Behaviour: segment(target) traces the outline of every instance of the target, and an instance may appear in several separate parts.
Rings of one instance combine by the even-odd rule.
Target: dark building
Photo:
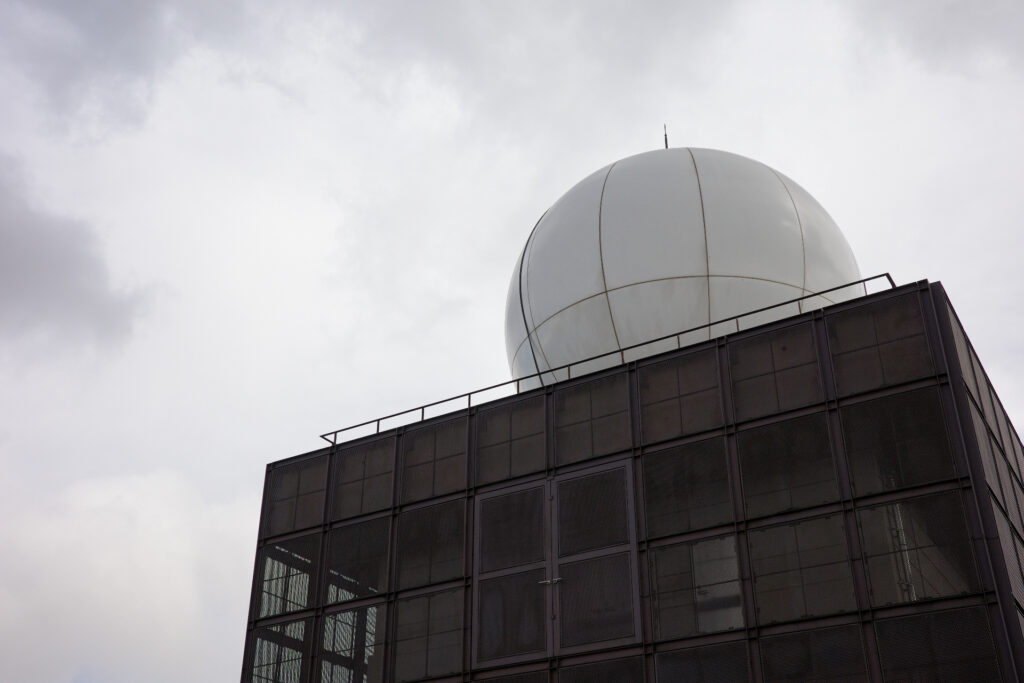
[[[1024,676],[1024,518],[1024,450],[939,284],[919,282],[365,437],[344,441],[268,466],[242,676],[244,682],[502,681],[506,683],[672,681],[1016,681]]]

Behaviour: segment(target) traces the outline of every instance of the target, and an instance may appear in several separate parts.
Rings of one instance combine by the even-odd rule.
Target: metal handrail
[[[474,397],[487,392],[514,385],[515,394],[519,394],[523,383],[536,379],[544,386],[544,376],[563,371],[572,379],[572,368],[616,355],[625,363],[625,352],[700,330],[735,321],[739,332],[739,319],[839,290],[863,284],[866,293],[867,283],[882,279],[887,280],[891,290],[897,286],[888,272],[767,306],[718,320],[642,342],[532,374],[528,376],[506,381],[392,414],[321,434],[320,437],[332,445],[336,445],[338,435],[363,427],[374,425],[374,433],[380,433],[381,422],[407,416],[416,416],[412,420],[397,427],[426,420],[426,410],[433,407],[466,399],[466,408],[472,407]]]

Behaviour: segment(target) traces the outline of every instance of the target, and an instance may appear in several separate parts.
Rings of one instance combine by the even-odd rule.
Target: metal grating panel
[[[558,505],[558,556],[563,557],[585,551],[622,544],[629,541],[629,523],[625,469],[616,469],[560,481],[557,485]]]
[[[599,662],[569,667],[559,670],[559,683],[644,683],[643,660],[640,656],[603,662]]]
[[[393,495],[393,478],[396,440],[394,436],[340,450],[334,457],[334,470],[332,478],[331,520],[339,520],[385,509],[391,506]]]
[[[480,571],[487,572],[544,560],[545,556],[545,536],[544,513],[547,502],[544,485],[535,488],[486,499],[480,503]]]
[[[328,535],[325,571],[326,583],[326,603],[331,604],[359,597],[366,597],[385,592],[387,587],[388,553],[390,542],[390,518],[384,517],[333,529]]]
[[[744,624],[741,591],[736,553],[736,536],[719,538],[673,545],[659,548],[651,552],[652,605],[656,640],[670,640],[703,633],[710,633],[741,628]]]
[[[735,683],[749,680],[749,667],[746,641],[732,643],[690,648],[659,653],[655,657],[656,679],[659,683],[677,683],[693,681],[704,683]]]
[[[613,375],[555,391],[555,458],[558,465],[568,464],[624,450],[633,445],[629,411],[629,396],[626,372]]]
[[[560,641],[562,648],[631,637],[634,633],[633,593],[631,575],[631,557],[629,553],[621,553],[597,558],[560,564],[558,576],[562,579],[558,585],[559,597]]]
[[[876,621],[876,634],[884,681],[1001,681],[988,621],[983,607],[973,607]]]
[[[546,577],[544,568],[483,580],[479,582],[478,630],[477,658],[482,661],[546,651],[546,591],[541,582]]]
[[[931,355],[925,335],[920,302],[915,292],[843,311],[826,317],[835,379],[839,396],[845,396],[926,377],[934,373]]]
[[[749,532],[748,543],[753,574],[758,621],[763,624],[845,612],[856,609],[852,575],[848,557],[845,532],[841,515],[833,515]]]
[[[459,589],[397,601],[397,608],[395,641],[393,645],[393,673],[396,683],[418,680],[462,671],[463,620],[463,590]]]
[[[761,639],[761,652],[765,683],[857,683],[869,681],[859,625],[821,629]]]
[[[323,522],[327,469],[327,453],[318,457],[271,469],[267,478],[267,506],[263,521],[262,537],[274,536],[318,525]]]
[[[654,538],[722,524],[732,521],[734,517],[729,482],[724,438],[717,438],[643,455],[643,466],[645,490],[645,506],[648,537]]]
[[[948,479],[955,476],[950,445],[937,388],[925,388],[845,407],[840,410],[854,490],[858,496]]]
[[[642,435],[644,444],[651,443],[719,427],[723,424],[719,376],[716,349],[709,349],[678,358],[643,366],[638,369]]]
[[[462,418],[407,431],[402,437],[402,503],[409,503],[462,490],[466,488],[466,459],[468,418]]]
[[[544,470],[546,465],[545,414],[545,397],[541,395],[479,412],[477,420],[477,448],[475,452],[475,479],[478,486]]]
[[[789,510],[803,508],[837,500],[839,496],[825,413],[775,423],[755,429],[740,432],[737,437],[737,449],[739,454],[745,506],[748,517],[756,517]]]
[[[730,343],[729,354],[735,412],[738,420],[744,420],[819,403],[824,397],[811,325],[807,323],[769,332]]]
[[[385,607],[382,603],[343,611],[325,614],[323,622],[320,683],[382,683],[384,671],[384,645],[386,629]]]
[[[242,679],[248,683],[299,683],[307,680],[310,667],[310,658],[309,654],[312,634],[312,620],[306,619],[255,629],[252,638],[251,663]]]
[[[861,509],[857,512],[870,587],[872,606],[880,606],[969,593],[978,590],[978,578],[965,521],[963,506],[958,492],[949,492]]]
[[[399,590],[435,583],[464,576],[464,551],[465,503],[462,499],[404,512],[398,517],[397,582]]]
[[[258,587],[260,592],[258,617],[262,618],[302,610],[311,606],[314,599],[320,548],[320,534],[312,534],[267,545],[260,552]]]

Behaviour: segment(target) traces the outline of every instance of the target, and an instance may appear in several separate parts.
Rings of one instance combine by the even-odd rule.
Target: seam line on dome
[[[624,356],[621,351],[621,345],[617,331],[608,293],[608,289],[603,258],[603,235],[602,231],[603,201],[608,179],[617,162],[617,161],[610,165],[603,181],[599,203],[598,216],[598,229],[599,259],[601,271],[603,292],[604,294],[615,339],[616,346],[620,351],[621,361],[625,362]]]
[[[693,166],[696,179],[701,210],[702,225],[704,234],[707,288],[707,298],[708,324],[711,325],[711,313],[712,309],[711,305],[710,268],[708,237],[706,222],[706,217],[703,199],[702,188],[699,173],[693,153],[691,148],[687,147],[688,152]],[[677,339],[677,343],[681,348],[681,340]]]
[[[791,193],[785,182],[776,170],[768,166],[766,166],[780,182],[791,202],[796,217],[801,240],[802,262],[803,269],[801,288],[806,291],[806,248],[803,228],[799,210]],[[802,314],[803,310],[802,302],[798,302],[798,309]]]
[[[547,211],[545,211],[535,224],[523,249],[519,263],[519,293],[521,313],[526,333],[526,341],[528,341],[530,346],[531,355],[533,359],[535,372],[540,373],[540,369],[537,362],[536,352],[533,347],[532,336],[532,332],[526,319],[525,307],[523,293],[523,269],[527,259],[527,252],[532,242],[535,233],[540,223],[546,215]],[[538,374],[539,382],[544,386],[543,376]],[[513,363],[518,353],[518,349],[513,355]],[[531,318],[532,316],[532,302],[531,304]],[[513,374],[516,372],[513,367]]]

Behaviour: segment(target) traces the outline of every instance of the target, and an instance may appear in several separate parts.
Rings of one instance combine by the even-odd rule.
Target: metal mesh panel
[[[395,451],[395,436],[349,448],[343,448],[334,457],[334,468],[332,488],[331,520],[339,520],[391,507],[393,496],[393,482]]]
[[[812,506],[837,500],[839,496],[825,414],[818,414],[772,424],[738,433],[737,446],[740,460],[745,506],[748,517],[755,517],[778,512]]]
[[[729,345],[729,352],[734,404],[737,419],[744,420],[813,404],[824,399],[811,325],[808,323],[766,333],[755,337],[734,342]]]
[[[645,507],[648,537],[654,538],[731,522],[734,518],[729,482],[724,438],[715,438],[642,456],[645,490]]]
[[[617,469],[561,481],[558,485],[558,542],[559,556],[563,557],[585,551],[626,543],[629,539],[629,522],[624,469]]]
[[[558,585],[559,596],[560,642],[563,647],[567,647],[629,637],[634,635],[633,596],[629,552],[561,564],[558,571],[561,581]]]
[[[655,659],[656,679],[659,683],[677,683],[695,681],[703,683],[734,683],[749,680],[749,667],[746,641],[669,651],[657,654]]]
[[[978,589],[978,579],[965,521],[963,507],[958,492],[948,492],[862,509],[857,512],[871,591],[872,605],[880,606],[973,592]]]
[[[629,414],[629,397],[626,373],[620,373],[555,391],[555,457],[558,464],[567,464],[627,449],[632,445],[632,435]]]
[[[820,616],[854,610],[856,606],[844,528],[841,515],[833,515],[749,532],[748,540],[757,606],[758,621],[763,624],[812,616]]]
[[[1024,604],[1024,582],[1021,575],[1020,562],[1018,558],[1018,552],[1024,547],[1004,516],[999,510],[995,508],[994,513],[999,539],[999,543],[1004,563],[1005,563],[1013,597],[1021,604]]]
[[[408,503],[461,490],[466,487],[466,458],[468,418],[461,418],[438,424],[407,431],[402,438],[403,467],[402,478],[402,503]]]
[[[262,537],[275,536],[292,531],[318,525],[323,522],[326,487],[327,463],[327,453],[318,457],[271,469],[267,479],[267,501],[263,522]]]
[[[457,578],[464,575],[464,532],[465,524],[464,501],[458,500],[404,512],[398,517],[397,580],[399,590]]]
[[[876,621],[876,635],[884,679],[888,681],[1000,681],[1000,677],[988,621],[983,607],[968,608]]]
[[[603,662],[599,662],[569,667],[559,670],[559,683],[644,683],[643,660],[640,656]]]
[[[741,592],[736,553],[736,537],[731,536],[664,547],[651,551],[652,607],[654,614],[656,640],[669,640],[704,633],[710,633],[740,628],[744,626]]]
[[[546,651],[546,616],[545,589],[539,582],[545,579],[544,568],[483,580],[479,582],[478,633],[477,658],[482,661],[536,652]]]
[[[384,643],[386,631],[385,605],[379,604],[324,615],[321,660],[321,683],[382,683],[384,668]]]
[[[309,619],[258,628],[252,633],[251,664],[242,679],[247,683],[299,683],[307,680],[309,669],[309,652],[311,643],[312,623]]]
[[[281,542],[269,544],[262,549],[260,555],[258,584],[260,592],[258,617],[262,618],[305,609],[311,606],[314,600],[321,535],[317,533]]]
[[[544,514],[546,502],[545,488],[542,486],[483,500],[480,504],[479,530],[481,571],[485,572],[512,567],[543,560],[545,544]]]
[[[868,681],[864,650],[859,625],[815,630],[761,639],[761,652],[765,683],[857,683]]]
[[[384,592],[387,587],[387,578],[390,518],[385,517],[354,524],[332,530],[328,535],[327,559],[325,568],[326,584],[326,602],[330,604],[360,597],[365,597]]]
[[[976,407],[972,403],[971,412],[975,434],[980,456],[983,466],[986,483],[990,490],[1002,507],[1005,503],[995,461],[997,454],[993,451],[992,442],[983,418]]]
[[[933,364],[924,331],[923,320],[917,293],[910,293],[831,315],[826,318],[835,377],[838,393],[843,396],[901,383],[933,374]]]
[[[459,589],[397,601],[395,642],[393,646],[394,658],[394,680],[399,683],[448,674],[462,671],[463,619],[463,590]]]
[[[548,675],[546,671],[534,672],[508,676],[502,676],[495,678],[490,678],[484,679],[480,678],[475,680],[482,681],[487,681],[487,683],[548,683]]]
[[[926,388],[841,408],[840,412],[846,440],[847,453],[855,492],[862,495],[947,479],[955,475],[949,441],[942,413],[938,389]]]
[[[476,478],[477,485],[495,482],[543,470],[546,466],[545,409],[544,395],[479,412],[477,420]]]
[[[723,424],[717,355],[714,348],[678,358],[640,367],[638,371],[642,437],[645,444],[716,428]]]
[[[970,357],[970,349],[964,332],[956,316],[951,307],[947,307],[952,332],[957,355],[964,381],[969,391],[977,401],[979,395]]]

